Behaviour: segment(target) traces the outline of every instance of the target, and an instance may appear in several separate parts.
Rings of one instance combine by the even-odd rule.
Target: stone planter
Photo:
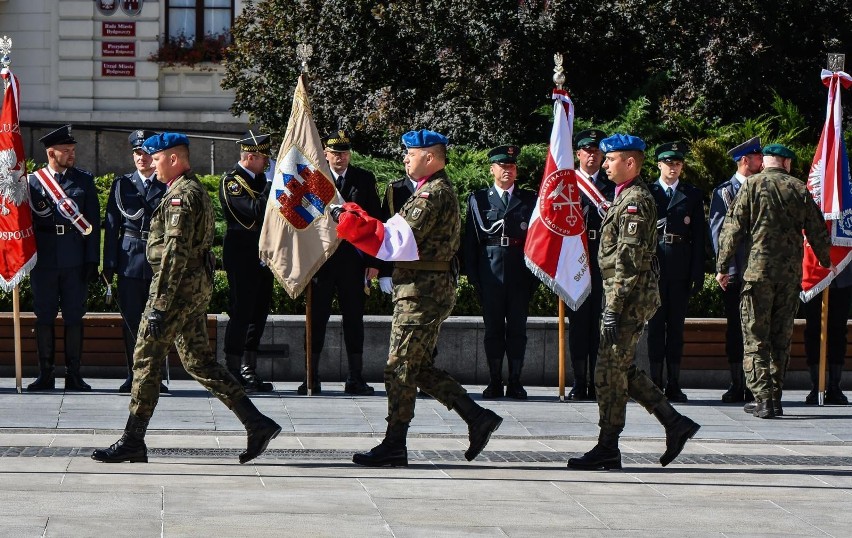
[[[159,76],[159,110],[189,110],[220,111],[224,112],[228,111],[234,99],[234,92],[221,89],[221,84],[225,71],[223,65],[206,63],[193,66],[161,66]]]

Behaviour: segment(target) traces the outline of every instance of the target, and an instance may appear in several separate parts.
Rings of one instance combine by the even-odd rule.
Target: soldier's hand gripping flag
[[[339,243],[334,223],[329,216],[329,203],[342,204],[343,200],[335,189],[330,170],[323,153],[322,142],[312,117],[309,99],[302,76],[300,76],[294,94],[292,108],[285,136],[279,151],[259,243],[260,260],[267,264],[289,295],[294,298],[304,290],[313,275],[334,252]]]
[[[826,118],[816,150],[808,180],[808,188],[823,213],[832,237],[831,260],[838,273],[852,261],[852,187],[847,153],[842,130],[841,86],[848,89],[852,84],[852,78],[848,73],[823,70],[821,76],[824,85],[828,87],[828,96]],[[806,302],[829,286],[836,274],[821,266],[809,243],[805,240],[801,299]]]
[[[571,308],[576,310],[591,292],[591,278],[589,272],[588,245],[583,211],[580,200],[580,190],[596,204],[599,211],[604,212],[609,204],[593,183],[575,171],[572,138],[574,112],[572,102],[567,92],[560,89],[553,89],[554,121],[550,139],[550,145],[537,203],[531,217],[524,251],[527,267]]]
[[[3,68],[0,72],[4,89],[2,108],[0,112],[0,287],[5,291],[10,291],[25,277],[36,263],[36,245],[33,229],[26,170],[26,162],[20,129],[19,114],[19,84],[17,79],[8,68]]]

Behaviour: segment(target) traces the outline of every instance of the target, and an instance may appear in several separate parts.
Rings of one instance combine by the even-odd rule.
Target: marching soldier
[[[581,199],[587,232],[591,291],[589,296],[577,310],[566,309],[566,314],[569,320],[568,339],[570,356],[574,375],[574,384],[568,395],[568,400],[594,400],[596,396],[593,378],[597,360],[597,355],[600,337],[600,320],[603,304],[603,283],[598,262],[598,253],[602,216],[595,204],[581,190]],[[603,131],[595,129],[581,131],[574,138],[574,145],[577,149],[578,173],[590,179],[607,200],[612,202],[615,186],[601,169],[603,156],[598,144],[607,136]]]
[[[721,398],[724,403],[752,401],[753,397],[745,385],[743,366],[743,337],[740,313],[740,293],[742,289],[742,275],[745,268],[746,256],[745,245],[741,243],[737,248],[728,271],[729,277],[727,288],[722,291],[724,309],[727,322],[725,345],[731,376],[731,385]],[[711,199],[709,225],[714,250],[718,256],[720,233],[728,210],[739,191],[748,178],[761,171],[763,161],[759,136],[755,137],[727,151],[728,155],[732,157],[738,168],[733,177],[719,185],[713,192]]]
[[[256,409],[240,384],[216,360],[209,347],[206,314],[212,294],[213,285],[214,259],[211,250],[213,242],[215,218],[211,198],[189,166],[189,139],[183,134],[166,132],[146,139],[142,148],[153,157],[157,180],[167,185],[167,191],[152,216],[146,254],[154,273],[144,317],[140,326],[140,338],[134,353],[134,373],[128,419],[122,438],[108,448],[95,450],[92,455],[93,460],[110,463],[128,462],[147,462],[147,449],[144,439],[148,425],[158,401],[161,378],[161,359],[174,343],[186,371],[235,413],[247,430],[247,449],[238,458],[242,464],[260,455],[280,432],[281,427]]]
[[[273,276],[269,268],[260,262],[258,251],[259,238],[271,185],[264,172],[268,162],[271,143],[270,136],[249,131],[244,138],[238,141],[240,148],[240,159],[236,166],[222,177],[219,189],[219,197],[227,225],[223,242],[223,262],[229,285],[229,320],[225,331],[224,346],[227,367],[234,377],[241,381],[247,392],[268,392],[273,390],[272,383],[264,382],[257,374],[257,352],[269,312],[273,286]]]
[[[724,291],[730,279],[729,266],[739,244],[744,244],[748,257],[745,267],[740,303],[744,343],[743,366],[748,387],[756,399],[744,406],[744,410],[759,418],[770,419],[784,414],[781,402],[784,379],[788,365],[795,313],[798,307],[801,288],[803,251],[802,230],[821,266],[835,270],[830,258],[830,239],[822,214],[808,191],[805,183],[789,174],[794,152],[780,144],[770,144],[762,149],[764,170],[753,176],[743,185],[728,212],[720,235],[716,280]]]
[[[81,377],[80,370],[83,341],[83,318],[86,308],[88,285],[97,278],[100,253],[100,210],[93,174],[75,167],[75,141],[71,132],[71,125],[65,125],[43,136],[40,140],[46,149],[48,165],[30,175],[28,179],[33,212],[33,225],[37,247],[37,262],[30,274],[36,325],[36,338],[40,373],[37,379],[27,387],[28,392],[55,389],[55,346],[54,321],[60,308],[64,319],[65,390],[91,391],[91,387]]]
[[[153,211],[159,205],[167,186],[157,180],[152,159],[142,148],[143,141],[156,133],[146,130],[135,130],[128,137],[136,170],[132,173],[117,177],[112,184],[108,200],[104,225],[104,248],[103,275],[107,282],[112,282],[114,275],[118,275],[118,300],[124,324],[123,332],[128,373],[125,380],[119,388],[119,393],[129,393],[132,385],[133,352],[136,344],[138,330],[153,275],[153,271],[145,256],[146,247]],[[169,389],[161,383],[160,391],[166,393]]]
[[[321,388],[318,373],[319,360],[324,344],[327,323],[330,316],[333,298],[336,292],[342,315],[343,332],[349,372],[344,387],[344,393],[352,395],[373,395],[374,389],[365,382],[362,376],[364,331],[363,318],[366,301],[365,287],[377,275],[379,262],[372,257],[366,255],[348,242],[342,241],[334,253],[322,266],[312,279],[311,307],[312,335],[312,394],[320,394]],[[380,204],[378,196],[375,176],[369,171],[350,165],[351,141],[348,131],[341,130],[325,137],[325,152],[337,189],[345,201],[357,203],[372,217],[380,217]],[[301,395],[307,394],[307,379],[296,391]]]
[[[386,221],[395,214],[412,195],[416,187],[416,182],[406,175],[406,176],[388,184],[381,202],[380,218],[384,221]],[[392,294],[393,290],[392,274],[393,270],[393,263],[380,261],[379,265],[378,280],[381,291],[386,294]]]
[[[495,182],[490,187],[473,192],[468,199],[464,253],[465,265],[469,280],[476,290],[481,303],[485,327],[484,346],[491,380],[482,395],[486,399],[503,397],[502,367],[504,354],[509,363],[509,375],[505,396],[514,399],[527,399],[527,394],[520,381],[527,339],[526,326],[529,303],[540,280],[526,267],[523,250],[529,221],[536,204],[536,193],[516,186],[517,168],[516,162],[521,149],[513,145],[495,147],[489,152],[490,170]]]
[[[675,402],[686,402],[687,398],[680,388],[679,379],[683,346],[684,327],[689,297],[702,290],[704,277],[704,241],[706,230],[703,193],[695,187],[680,180],[687,148],[684,142],[674,142],[660,145],[655,151],[657,163],[661,173],[658,181],[650,185],[650,191],[656,202],[658,238],[657,253],[660,263],[660,307],[650,321],[648,328],[648,342],[651,379],[663,389],[663,367],[665,362],[667,374],[665,394],[668,399]]]
[[[700,426],[674,409],[660,390],[643,371],[639,370],[633,360],[637,343],[645,322],[650,319],[660,304],[658,291],[655,256],[657,240],[655,225],[657,217],[655,199],[639,176],[644,158],[645,142],[630,135],[616,134],[601,141],[600,146],[605,155],[604,167],[609,178],[616,186],[613,204],[607,211],[602,223],[599,257],[606,301],[602,318],[601,341],[595,373],[595,383],[600,416],[600,429],[598,444],[580,458],[570,458],[568,468],[587,470],[622,468],[618,441],[625,424],[627,398],[632,398],[658,419],[666,430],[666,449],[659,462],[665,467],[678,456],[687,441],[696,434]]]

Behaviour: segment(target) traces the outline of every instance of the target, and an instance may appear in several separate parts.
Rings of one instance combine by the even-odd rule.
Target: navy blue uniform
[[[226,354],[241,356],[245,351],[256,352],[264,330],[269,311],[273,285],[273,277],[270,269],[259,262],[258,245],[271,183],[262,172],[253,176],[240,165],[236,165],[234,169],[225,174],[220,182],[219,197],[227,226],[223,242],[223,262],[229,285],[229,319],[224,336],[224,349]]]
[[[574,386],[569,395],[569,399],[595,399],[593,372],[594,374],[600,338],[600,320],[604,303],[603,288],[603,281],[598,260],[598,255],[602,217],[594,203],[581,190],[581,200],[587,233],[591,289],[590,295],[577,310],[565,309],[569,321],[568,334],[569,351],[574,373]],[[615,184],[607,178],[602,168],[592,179],[596,187],[607,200],[612,201],[615,193]]]
[[[150,179],[147,190],[139,171],[116,177],[111,187],[104,224],[104,252],[103,269],[106,274],[115,273],[118,278],[118,301],[125,324],[123,328],[126,359],[131,369],[138,329],[147,299],[153,273],[146,257],[146,243],[152,215],[167,189],[166,185],[157,180],[154,173]]]
[[[652,183],[649,187],[657,206],[658,234],[657,256],[660,264],[659,288],[661,305],[650,321],[648,339],[650,367],[652,379],[662,388],[662,370],[664,361],[667,366],[667,377],[666,396],[681,394],[678,382],[683,346],[684,325],[689,297],[701,289],[704,277],[704,240],[706,232],[706,220],[704,210],[704,195],[700,190],[680,180],[670,199],[659,182]]]
[[[469,196],[463,251],[465,270],[469,280],[479,293],[485,326],[484,346],[492,383],[502,383],[502,364],[504,355],[509,359],[510,381],[519,379],[524,358],[527,339],[526,326],[529,303],[540,281],[525,265],[523,250],[530,218],[538,198],[534,192],[522,189],[516,184],[506,206],[494,186],[476,191]]]

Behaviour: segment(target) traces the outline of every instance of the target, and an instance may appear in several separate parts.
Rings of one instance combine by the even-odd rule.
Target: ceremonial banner
[[[259,242],[259,254],[261,261],[267,264],[292,299],[297,297],[305,288],[313,275],[333,253],[339,244],[335,224],[326,210],[330,203],[342,204],[343,200],[337,192],[324,154],[322,142],[313,120],[308,95],[301,75],[295,90],[291,112],[285,136],[276,159],[276,165]]]
[[[831,259],[839,274],[852,260],[852,195],[852,185],[846,148],[843,137],[841,98],[840,87],[849,88],[852,84],[852,77],[846,73],[823,70],[821,76],[824,85],[828,87],[828,101],[825,123],[816,150],[808,180],[808,188],[817,204],[822,210],[832,236]],[[834,277],[828,269],[821,267],[808,242],[804,242],[803,274],[801,298],[806,302],[829,286]]]
[[[566,91],[555,88],[553,92],[554,106],[554,121],[550,139],[550,145],[537,202],[531,217],[524,250],[526,265],[542,282],[559,296],[573,311],[578,308],[590,293],[591,285],[584,215],[580,200],[580,189],[597,205],[600,211],[605,211],[608,205],[604,197],[592,183],[574,170],[574,157],[572,143],[574,114],[572,101]]]
[[[4,92],[0,117],[0,287],[5,291],[10,291],[25,277],[36,263],[36,245],[33,229],[26,170],[26,164],[19,122],[19,84],[17,79],[8,68],[3,68],[0,72],[3,82]]]

